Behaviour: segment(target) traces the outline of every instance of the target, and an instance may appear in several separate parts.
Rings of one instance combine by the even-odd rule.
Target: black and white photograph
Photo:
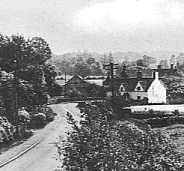
[[[179,0],[0,0],[0,171],[184,171],[184,0]]]

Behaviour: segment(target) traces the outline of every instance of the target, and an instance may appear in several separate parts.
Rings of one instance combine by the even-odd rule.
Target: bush
[[[130,118],[141,119],[146,119],[159,117],[160,118],[164,117],[173,116],[174,114],[173,113],[161,112],[155,112],[157,111],[151,112],[153,111],[149,112],[151,111],[145,112],[144,112],[140,111],[142,112],[138,112],[130,113],[129,116]]]
[[[87,104],[82,107],[82,115],[83,119],[79,126],[70,113],[67,112],[68,122],[72,127],[72,131],[68,132],[68,136],[66,141],[64,141],[64,147],[62,148],[63,142],[57,144],[59,154],[64,156],[62,166],[64,170],[71,171],[79,171],[83,170],[94,171],[116,171],[120,170],[131,171],[155,171],[166,170],[170,171],[179,170],[183,170],[183,160],[180,154],[175,151],[175,146],[171,142],[169,137],[166,137],[159,132],[153,131],[147,124],[146,126],[137,124],[137,123],[128,121],[118,122],[111,119],[112,112],[105,104],[91,105]]]
[[[43,113],[38,113],[34,115],[33,114],[31,121],[31,127],[36,128],[43,128],[46,124],[46,115]]]
[[[30,127],[33,128],[40,128],[44,126],[49,122],[53,121],[55,116],[57,115],[57,114],[53,112],[53,110],[49,107],[45,105],[41,106],[35,106],[31,108],[29,108],[29,112],[31,116]]]
[[[14,137],[15,131],[15,127],[8,121],[6,117],[0,117],[0,144],[3,143],[7,142],[13,139]]]
[[[163,127],[175,124],[184,124],[184,116],[180,116],[176,115],[175,116],[171,116],[163,117],[162,118],[158,117],[146,119],[144,119],[145,122],[151,125],[151,127],[156,128]]]
[[[57,114],[53,112],[53,111],[50,107],[46,106],[42,106],[38,108],[38,112],[43,113],[46,115],[46,121],[48,121],[49,122],[54,120],[54,118]]]

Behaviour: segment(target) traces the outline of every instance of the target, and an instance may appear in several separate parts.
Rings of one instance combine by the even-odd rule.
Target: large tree
[[[51,50],[48,44],[43,38],[39,37],[33,37],[32,39],[28,41],[28,43],[30,51],[30,56],[31,54],[30,58],[32,62],[32,64],[37,65],[41,65],[45,64],[46,61],[51,58],[52,55]]]
[[[1,61],[0,66],[5,70],[8,72],[12,72],[16,70],[21,71],[25,70],[25,69],[31,65],[35,66],[38,65],[44,65],[47,60],[51,58],[51,51],[48,44],[44,39],[39,37],[35,37],[31,39],[26,40],[22,35],[13,35],[9,37],[1,35],[0,38],[0,59]]]
[[[51,58],[51,50],[47,42],[42,38],[38,37],[34,37],[31,39],[27,39],[23,37],[25,36],[19,35],[15,35],[9,36],[0,35],[0,67],[7,72],[12,73],[15,79],[11,82],[12,86],[11,85],[9,89],[5,87],[5,92],[8,91],[15,96],[9,96],[5,97],[6,103],[6,108],[9,109],[13,106],[14,110],[15,108],[27,105],[37,105],[41,104],[46,103],[47,95],[47,89],[46,84],[44,78],[45,74],[44,73],[47,66],[46,61]],[[14,101],[19,101],[16,105]]]

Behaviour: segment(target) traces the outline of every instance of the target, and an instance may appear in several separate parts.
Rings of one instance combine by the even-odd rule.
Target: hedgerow
[[[102,103],[97,105],[81,105],[82,119],[79,125],[76,121],[75,121],[70,113],[67,113],[68,122],[72,127],[72,131],[69,131],[67,139],[63,142],[58,143],[58,151],[62,160],[62,170],[73,171],[120,171],[118,170],[127,171],[161,171],[165,169],[167,171],[175,171],[184,170],[184,162],[182,156],[175,151],[175,147],[172,143],[169,137],[164,136],[161,132],[154,131],[147,125],[141,125],[132,121],[116,121],[111,118],[113,114],[111,108]]]

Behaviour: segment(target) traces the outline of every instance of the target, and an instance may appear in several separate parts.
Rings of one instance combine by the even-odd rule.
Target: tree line
[[[102,64],[93,57],[89,55],[87,55],[87,56],[82,54],[70,58],[66,58],[54,61],[54,63],[58,69],[60,74],[68,73],[66,74],[71,75],[77,74],[83,77],[91,75],[99,76],[104,74],[102,68]]]

